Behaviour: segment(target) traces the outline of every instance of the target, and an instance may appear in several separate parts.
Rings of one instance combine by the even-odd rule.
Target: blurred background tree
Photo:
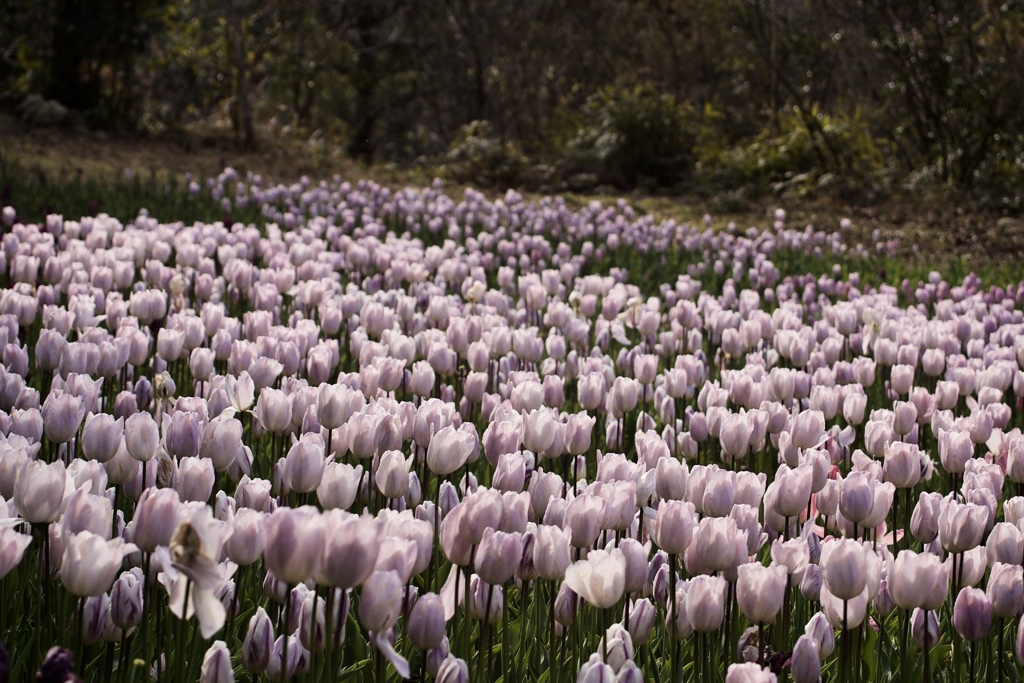
[[[987,203],[1014,207],[1024,202],[1024,0],[705,0],[521,0],[515,3],[471,0],[0,0],[0,88],[7,103],[36,92],[79,113],[90,127],[180,136],[211,135],[248,149],[280,136],[328,143],[365,162],[442,165],[454,176],[479,182],[540,188],[589,190],[601,185],[707,193],[834,193],[865,200],[902,187],[930,186],[974,194]]]

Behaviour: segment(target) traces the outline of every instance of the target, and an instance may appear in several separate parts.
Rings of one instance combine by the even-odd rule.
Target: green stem
[[[293,586],[290,584],[286,584],[286,595],[284,604],[279,616],[279,633],[284,637],[283,640],[281,668],[281,680],[287,680],[288,648],[289,622],[290,602],[291,604]]]

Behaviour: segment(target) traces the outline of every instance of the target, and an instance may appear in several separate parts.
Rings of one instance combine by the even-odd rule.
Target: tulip
[[[1015,642],[1015,652],[1018,662],[1024,663],[1024,619],[1018,624],[1017,634]]]
[[[231,662],[231,655],[224,641],[219,640],[214,642],[204,655],[201,668],[200,683],[234,683],[234,674]]]
[[[102,413],[90,415],[86,420],[82,435],[82,453],[88,459],[103,463],[113,459],[123,434],[124,420],[120,419],[115,420],[111,415]]]
[[[359,608],[359,620],[368,631],[380,633],[385,631],[394,625],[401,613],[402,593],[402,583],[396,571],[379,571],[373,573],[366,579],[361,592]]]
[[[821,660],[817,644],[811,636],[804,634],[798,638],[793,650],[790,661],[790,669],[794,683],[817,683],[821,676]]]
[[[271,621],[264,608],[259,606],[249,621],[241,652],[242,664],[249,673],[258,674],[266,671],[270,663],[272,652],[274,648],[274,630]]]
[[[279,508],[267,517],[265,521],[266,544],[264,554],[264,562],[268,571],[278,579],[290,585],[298,584],[313,575],[319,567],[320,554],[324,546],[325,531],[323,518],[314,507],[293,508]]]
[[[223,416],[209,422],[204,429],[201,441],[199,455],[212,461],[214,470],[219,472],[227,471],[235,460],[238,453],[242,448],[243,425],[239,420]]]
[[[826,583],[821,588],[819,597],[821,604],[822,610],[831,625],[836,628],[845,630],[858,628],[864,620],[869,601],[868,592],[866,588],[850,600],[843,600],[830,592]]]
[[[437,475],[445,477],[462,467],[469,459],[478,445],[475,433],[448,425],[432,436],[427,450],[426,459],[428,468]]]
[[[813,471],[809,465],[805,465],[792,470],[783,464],[777,472],[775,480],[776,487],[775,491],[774,504],[775,511],[781,516],[785,518],[797,517],[807,508],[811,493]]]
[[[320,584],[345,589],[352,588],[363,583],[375,569],[380,548],[380,530],[375,519],[368,516],[359,517],[339,511],[332,511],[323,514],[325,533],[320,559],[316,562],[316,579]]]
[[[86,407],[81,398],[67,393],[52,394],[47,398],[43,408],[44,433],[48,441],[59,444],[68,442],[75,436],[86,412]]]
[[[746,455],[751,445],[750,441],[754,427],[747,414],[730,414],[723,423],[720,438],[723,451],[734,459]]]
[[[140,624],[142,616],[143,602],[143,588],[142,575],[139,569],[123,572],[113,584],[110,595],[111,605],[111,616],[113,623],[125,633]]]
[[[1024,574],[1021,566],[997,562],[992,567],[986,591],[986,595],[990,603],[993,617],[999,619],[1013,618],[1019,615],[1024,608]]]
[[[743,614],[754,623],[759,624],[771,623],[782,606],[787,578],[787,572],[785,567],[775,565],[770,567],[765,567],[757,563],[749,563],[739,566],[736,593],[738,606]]]
[[[611,551],[595,550],[590,553],[586,560],[578,562],[568,567],[565,574],[565,582],[575,592],[593,606],[603,609],[611,607],[622,595],[625,583],[626,560],[621,550],[615,549]]]
[[[18,533],[9,527],[0,527],[0,581],[15,567],[20,563],[25,551],[31,543],[31,536]]]
[[[469,679],[468,668],[467,663],[462,659],[457,658],[449,654],[439,666],[436,673],[435,678],[436,683],[468,683]]]
[[[184,457],[179,461],[178,470],[174,478],[174,488],[179,494],[182,501],[190,501],[205,502],[209,500],[212,494],[215,481],[215,474],[212,461],[196,457]]]
[[[873,481],[869,473],[864,471],[855,471],[850,473],[842,483],[839,502],[839,511],[845,518],[856,524],[862,524],[871,514],[875,499]]]
[[[407,460],[401,452],[392,450],[381,455],[374,478],[378,488],[385,497],[391,499],[400,498],[408,492],[409,486],[409,472],[412,461],[411,457]]]
[[[972,642],[984,639],[989,633],[992,623],[992,607],[984,591],[974,588],[966,587],[961,590],[955,602],[953,612],[953,625],[959,635],[966,640]]]
[[[517,533],[507,533],[487,528],[478,546],[475,561],[475,568],[477,573],[484,582],[493,585],[499,585],[503,584],[512,578],[516,567],[508,558],[521,557],[523,542],[521,535]]]
[[[635,602],[631,601],[627,618],[628,630],[634,647],[640,647],[648,642],[652,633],[656,616],[656,610],[650,599],[646,598]]]
[[[651,530],[651,534],[658,546],[670,555],[679,555],[683,554],[693,538],[694,520],[695,511],[692,503],[677,500],[663,501],[659,509],[655,524]]]
[[[178,493],[172,489],[158,489],[150,487],[144,490],[137,504],[132,524],[134,528],[133,540],[143,552],[154,552],[158,546],[168,546],[179,520],[180,501]]]
[[[694,630],[700,633],[707,633],[717,630],[721,625],[724,619],[726,583],[725,579],[719,576],[699,575],[690,580],[689,586],[685,594],[685,611],[687,620]]]
[[[823,581],[821,575],[818,565],[809,565],[805,570],[800,582],[800,591],[802,596],[807,600],[816,602],[819,601],[820,593]]]
[[[937,556],[926,553],[919,554],[909,550],[902,550],[891,565],[888,574],[888,587],[893,600],[900,608],[910,610],[921,608],[928,610],[938,610],[945,601],[949,584],[950,566],[946,563],[941,562]]]
[[[948,499],[943,502],[938,521],[938,537],[943,548],[949,553],[961,553],[978,546],[985,532],[989,517],[989,513],[986,507],[972,503],[962,504],[954,499]]]
[[[777,677],[767,669],[762,669],[757,663],[745,663],[741,664],[730,664],[728,668],[725,681],[728,683],[776,683]]]
[[[57,518],[65,491],[66,473],[64,464],[61,460],[50,464],[36,460],[30,460],[21,467],[18,473],[14,489],[13,499],[21,517],[31,523],[49,523]]]
[[[966,432],[944,431],[939,432],[939,452],[941,464],[946,471],[952,474],[958,474],[963,473],[967,462],[973,455],[974,447],[970,434]]]
[[[488,624],[493,624],[499,619],[502,613],[504,602],[504,592],[502,587],[489,584],[481,580],[479,576],[472,574],[470,581],[470,599],[466,609],[467,616],[474,620],[484,621]],[[556,603],[556,613],[558,608]]]
[[[573,500],[566,509],[564,525],[572,532],[572,545],[577,548],[587,547],[594,543],[601,530],[606,508],[606,500],[596,495],[584,493]]]
[[[921,454],[916,445],[908,444],[901,442],[892,442],[885,450],[885,459],[883,467],[883,475],[886,481],[901,489],[914,487],[921,480]]]
[[[791,585],[800,585],[804,572],[810,561],[810,553],[808,543],[804,538],[798,537],[785,542],[778,538],[773,542],[770,553],[773,563],[785,567]]]
[[[156,457],[160,443],[159,438],[159,429],[157,423],[148,412],[139,412],[129,417],[125,422],[125,436],[124,441],[127,449],[132,458],[141,462],[147,462]]]
[[[911,633],[914,641],[918,648],[924,652],[929,652],[931,648],[938,644],[940,633],[938,620],[935,611],[926,611],[918,608],[913,611],[911,618]]]
[[[571,534],[556,526],[541,524],[536,527],[536,538],[533,550],[533,561],[539,576],[546,580],[553,581],[562,579],[571,562],[570,555],[570,548]]]
[[[835,639],[834,629],[828,621],[825,614],[821,612],[817,612],[811,618],[805,626],[804,634],[808,636],[813,640],[817,647],[819,657],[822,661],[834,652]]]
[[[939,519],[943,501],[941,493],[930,493],[922,492],[912,514],[910,530],[915,539],[925,544],[932,542],[939,534]]]
[[[353,466],[328,460],[325,465],[321,481],[316,490],[317,498],[324,509],[337,509],[346,510],[351,507],[356,498],[358,484],[362,477],[363,469],[362,465]]]
[[[241,566],[247,566],[256,562],[262,556],[265,546],[265,540],[264,513],[248,508],[242,508],[235,514],[231,524],[231,531],[224,544],[225,552],[229,559]]]
[[[62,533],[77,533],[83,531],[90,531],[108,540],[111,534],[111,521],[113,513],[112,503],[109,498],[92,495],[86,492],[86,486],[83,486],[70,496],[65,503],[65,511],[60,523]]]
[[[440,646],[445,633],[445,621],[442,600],[437,594],[429,593],[418,598],[410,613],[408,631],[409,637],[414,646],[424,650],[428,650]]]
[[[867,578],[867,569],[864,546],[860,542],[850,539],[843,539],[832,543],[823,544],[820,565],[824,582],[831,594],[841,600],[852,600],[865,590]]]
[[[232,375],[228,375],[225,380],[225,388],[229,402],[234,409],[238,412],[245,412],[251,407],[255,397],[255,386],[253,381],[248,372],[243,370],[237,378]]]
[[[1001,522],[994,526],[986,542],[986,552],[987,560],[990,565],[1000,562],[1018,565],[1024,560],[1024,536],[1014,524],[1007,522]]]
[[[291,403],[284,392],[267,387],[260,391],[255,410],[256,417],[266,431],[276,433],[283,433],[291,427]]]
[[[138,548],[133,544],[126,544],[119,538],[108,541],[99,535],[86,531],[66,536],[60,574],[62,583],[71,594],[80,597],[98,596],[109,590],[120,568],[123,557]]]
[[[704,514],[711,517],[726,517],[734,505],[736,484],[736,475],[732,472],[716,468],[707,470],[706,481],[701,506]]]
[[[293,444],[284,460],[283,478],[286,486],[291,490],[298,493],[309,493],[316,490],[322,482],[326,463],[324,453],[324,444],[322,438],[317,434],[304,434],[301,439]],[[406,484],[409,479],[405,478]]]

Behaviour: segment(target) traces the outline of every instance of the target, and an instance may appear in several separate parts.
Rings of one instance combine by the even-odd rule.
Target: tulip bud
[[[300,644],[311,652],[318,652],[323,649],[326,641],[326,618],[325,613],[326,605],[324,599],[317,596],[315,591],[310,591],[302,601],[298,619]]]
[[[467,663],[463,660],[455,657],[448,652],[446,646],[444,657],[437,666],[435,673],[435,683],[468,683],[469,679]],[[438,652],[438,647],[430,652],[433,653]]]
[[[250,618],[241,653],[243,665],[247,671],[253,674],[264,673],[269,665],[274,644],[274,630],[270,619],[263,607],[257,607],[255,614]]]
[[[608,628],[597,650],[603,655],[603,659],[612,669],[616,674],[622,669],[626,662],[632,660],[634,653],[634,647],[629,633],[621,624],[615,623]]]
[[[805,570],[800,583],[800,590],[801,594],[807,601],[818,602],[822,583],[822,579],[820,570],[818,565],[809,565]]]
[[[737,603],[742,613],[755,624],[771,623],[782,606],[787,578],[786,568],[781,566],[766,567],[757,563],[750,563],[739,566],[736,593]]]
[[[411,641],[418,648],[428,650],[438,647],[441,643],[445,634],[445,622],[443,605],[440,596],[432,592],[419,597],[410,613],[407,631]]]
[[[88,645],[96,644],[103,636],[106,627],[110,609],[110,597],[103,592],[86,598],[82,613],[82,620],[80,625],[82,641]]]
[[[616,679],[615,673],[611,666],[602,662],[599,653],[594,653],[587,662],[582,665],[577,676],[577,683],[613,683]]]
[[[628,614],[628,629],[634,647],[640,647],[649,641],[657,614],[656,610],[650,599],[645,598],[631,603],[631,608]]]
[[[200,683],[233,683],[235,679],[231,661],[231,655],[224,641],[219,640],[214,642],[204,655],[201,670]]]
[[[142,578],[137,569],[132,571],[123,572],[115,582],[111,590],[111,616],[114,623],[121,629],[126,632],[140,624],[142,615],[143,603]]]
[[[973,642],[984,639],[989,633],[992,623],[992,608],[987,596],[981,589],[967,587],[962,589],[956,599],[953,612],[953,624],[958,634],[966,640]]]
[[[938,644],[940,634],[937,616],[935,611],[926,611],[918,608],[913,611],[911,619],[911,632],[913,640],[919,649],[924,652],[929,652],[931,648]]]
[[[925,544],[930,543],[938,536],[939,526],[939,519],[942,503],[942,495],[936,492],[930,493],[922,492],[912,514],[910,528],[911,532],[915,539]]]
[[[817,644],[811,636],[804,634],[799,637],[795,645],[790,661],[790,669],[794,683],[818,683],[821,675],[821,660]]]
[[[835,641],[835,633],[825,614],[821,612],[816,612],[806,624],[804,633],[812,639],[817,647],[819,657],[822,661],[833,653]]]
[[[882,579],[877,593],[872,601],[872,607],[876,613],[883,617],[887,616],[894,610],[896,606],[890,593],[887,579]]]

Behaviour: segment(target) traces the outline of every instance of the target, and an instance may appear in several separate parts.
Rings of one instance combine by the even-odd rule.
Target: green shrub
[[[463,127],[453,142],[447,155],[448,171],[456,180],[490,186],[513,186],[518,184],[521,173],[527,162],[525,158],[515,145],[496,136],[489,122],[485,121],[474,121]]]
[[[730,123],[721,111],[709,106],[705,110],[696,149],[698,157],[696,165],[698,183],[714,189],[734,189],[740,187],[751,187],[756,190],[801,195],[805,195],[825,186],[847,190],[886,182],[891,170],[886,160],[887,152],[883,143],[873,137],[867,124],[858,114],[826,115],[815,109],[803,116],[795,108],[780,116],[775,127],[767,126],[750,139],[734,141],[727,139]]]
[[[693,122],[692,109],[689,104],[677,102],[673,97],[659,93],[648,83],[630,88],[605,87],[589,98],[583,108],[582,123],[569,147],[571,159],[597,175],[602,181],[622,186],[662,187],[676,185],[690,176],[695,158],[696,127]]]

